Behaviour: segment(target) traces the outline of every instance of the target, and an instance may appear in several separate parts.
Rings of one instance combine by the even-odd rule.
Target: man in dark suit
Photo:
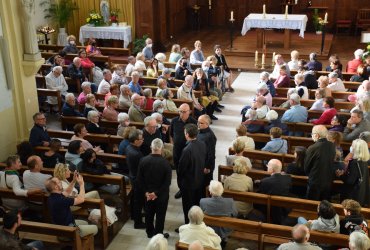
[[[292,180],[290,175],[281,174],[282,164],[280,160],[275,159],[271,159],[267,165],[267,170],[271,175],[270,177],[266,177],[262,179],[259,183],[260,183],[259,188],[259,193],[267,194],[272,195],[289,196],[290,194],[289,189],[290,191]],[[271,214],[272,222],[276,224],[281,224],[286,217],[288,212],[285,208],[281,207],[272,207]]]
[[[332,183],[333,179],[333,166],[336,153],[335,145],[326,139],[327,133],[327,128],[323,125],[318,125],[313,127],[312,132],[312,138],[315,143],[308,147],[305,158],[304,167],[305,172],[308,176],[308,184],[306,198],[313,200],[330,200],[330,196]]]

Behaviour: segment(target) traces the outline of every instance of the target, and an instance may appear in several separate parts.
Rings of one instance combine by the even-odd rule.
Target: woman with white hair
[[[246,175],[251,168],[251,167],[245,159],[241,158],[237,158],[234,162],[233,170],[233,174],[227,177],[224,182],[224,188],[228,190],[243,192],[253,192],[253,181],[250,177]],[[238,217],[243,218],[247,218],[248,214],[253,210],[253,204],[239,201],[234,201],[238,212]]]
[[[224,216],[237,217],[238,211],[232,198],[226,198],[222,197],[223,191],[224,193],[224,188],[221,182],[215,180],[211,180],[209,187],[209,191],[212,196],[211,198],[202,198],[200,201],[200,206],[204,213],[210,216]],[[222,227],[213,227],[216,233],[220,236],[221,240],[221,245],[223,249],[226,245],[228,235],[233,231],[229,229]]]
[[[204,247],[209,247],[209,248],[221,250],[222,249],[220,243],[221,243],[221,239],[215,232],[211,227],[206,226],[204,222],[203,223],[204,214],[202,210],[199,206],[192,206],[188,213],[189,223],[185,225],[180,226],[179,231],[179,242],[190,244],[196,240],[200,241]]]
[[[124,129],[130,125],[129,115],[128,114],[124,112],[120,112],[118,115],[117,120],[119,124],[117,130],[117,135],[120,136],[123,134]]]
[[[360,231],[355,231],[351,233],[349,239],[349,249],[352,250],[366,250],[370,249],[370,240],[368,236],[364,233]]]
[[[107,101],[107,106],[104,108],[102,116],[105,119],[109,121],[117,121],[118,113],[116,110],[118,107],[118,97],[114,95],[113,95],[109,97]]]
[[[158,70],[163,70],[164,68],[164,64],[163,64],[166,60],[166,55],[163,53],[158,53],[155,55],[155,59],[159,60],[158,61]]]
[[[89,94],[91,94],[91,83],[87,81],[86,81],[82,83],[81,86],[82,91],[78,97],[77,100],[80,105],[84,105],[86,102],[86,96]]]
[[[119,104],[119,108],[122,109],[126,109],[130,108],[131,104],[132,104],[131,97],[132,94],[130,89],[128,85],[121,85],[120,88]]]
[[[146,70],[146,66],[144,60],[145,62],[145,57],[143,53],[142,52],[138,52],[140,53],[137,53],[136,57],[135,68],[136,71],[140,72],[140,76],[144,75],[143,74],[143,71]]]
[[[167,250],[168,248],[168,244],[167,240],[164,236],[163,234],[158,234],[154,236],[153,236],[146,247],[145,250]]]
[[[260,84],[264,83],[265,84],[266,84],[271,95],[273,98],[276,94],[276,90],[273,83],[269,80],[270,74],[268,72],[264,71],[260,73]]]
[[[291,61],[288,62],[288,66],[291,72],[293,70],[298,70],[298,66],[299,52],[297,50],[293,50],[292,52],[291,50]]]
[[[105,132],[99,125],[100,114],[98,111],[92,110],[88,113],[87,117],[88,121],[89,121],[87,125],[86,124],[86,128],[89,133],[100,134],[104,134]]]
[[[89,112],[93,110],[93,111],[97,111],[99,114],[100,116],[100,111],[99,113],[96,107],[95,107],[97,104],[97,102],[94,94],[87,94],[86,97],[86,99],[84,111],[84,117],[87,117]]]
[[[352,159],[349,160],[348,167],[344,170],[337,170],[336,172],[337,176],[340,176],[344,183],[342,193],[341,199],[351,199],[355,200],[360,203],[361,206],[365,206],[369,205],[370,194],[369,185],[369,177],[368,162],[370,158],[369,154],[368,145],[363,139],[357,139],[352,142]]]
[[[278,117],[278,113],[274,110],[270,110],[266,115],[266,119],[268,120],[268,124],[266,125],[265,126],[265,133],[270,133],[270,129],[273,127],[278,127],[282,130],[282,134],[285,135],[289,134],[288,133],[288,128],[286,124],[281,122],[280,118]]]

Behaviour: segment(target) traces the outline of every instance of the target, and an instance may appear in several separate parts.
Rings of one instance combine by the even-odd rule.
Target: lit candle
[[[258,51],[256,49],[255,56],[255,60],[257,63],[258,59]]]
[[[266,7],[264,3],[263,8],[263,14],[266,14]]]
[[[275,52],[273,52],[272,59],[272,63],[276,62],[275,61]]]
[[[327,23],[328,15],[327,11],[325,14],[324,22]]]
[[[231,13],[230,20],[234,20],[234,14],[232,10]]]
[[[286,5],[285,10],[285,14],[287,17],[288,13],[288,5]]]
[[[265,63],[265,54],[263,52],[262,56],[262,60],[261,64],[264,65]]]

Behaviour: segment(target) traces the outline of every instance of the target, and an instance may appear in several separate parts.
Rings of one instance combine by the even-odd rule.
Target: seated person
[[[232,87],[232,72],[227,63],[225,57],[222,53],[222,50],[220,45],[215,45],[214,47],[215,55],[214,55],[218,63],[214,64],[212,59],[211,63],[212,61],[211,66],[213,66],[217,71],[217,67],[220,67],[221,72],[220,77],[226,79],[227,86],[224,87],[227,87],[224,91],[233,93],[234,91],[234,89]],[[220,87],[221,90],[223,87]]]
[[[296,70],[297,72],[298,68],[299,52],[297,50],[293,50],[292,52],[291,50],[291,62],[290,60],[287,64],[289,68],[290,71],[295,70]]]
[[[97,46],[97,44],[95,38],[91,38],[93,37],[89,38],[88,42],[88,46],[86,47],[86,51],[88,56],[97,56],[102,55],[101,51],[100,50]]]
[[[84,81],[88,81],[88,79],[85,74],[81,65],[82,65],[81,60],[78,56],[73,59],[73,63],[69,65],[67,70],[68,72],[68,76],[74,80],[79,81],[79,83],[83,83]],[[93,88],[93,92],[96,92],[97,88],[95,85],[91,88]]]
[[[108,69],[104,69],[103,72],[103,78],[99,85],[97,92],[99,94],[107,94],[110,90],[110,82],[112,79],[112,74],[110,70]]]
[[[135,70],[131,74],[132,79],[128,86],[129,87],[132,94],[135,93],[142,95],[143,93],[143,91],[139,83],[140,76],[139,72]]]
[[[86,96],[89,94],[91,94],[91,83],[86,81],[81,84],[82,91],[78,97],[77,99],[78,103],[78,104],[83,105],[85,105],[86,101]]]
[[[138,54],[137,52],[135,66],[135,70],[138,71],[139,75],[139,76],[143,76],[143,71],[146,70],[145,59],[144,53],[140,52]],[[132,72],[131,75],[132,77]]]
[[[318,61],[317,56],[317,54],[315,53],[310,53],[309,58],[309,62],[307,64],[308,70],[317,71],[321,71],[322,69],[322,63]]]
[[[294,123],[299,122],[307,122],[308,113],[306,107],[300,105],[300,98],[298,94],[291,94],[289,98],[290,106],[292,107],[286,111],[284,113],[281,119],[282,122],[290,122]],[[294,132],[290,131],[289,134],[291,136],[301,136],[302,133],[300,131]]]
[[[281,54],[277,54],[274,59],[275,61],[275,65],[273,71],[270,75],[270,79],[274,80],[278,78],[280,74],[281,66],[285,66],[286,75],[290,78],[290,71],[288,66],[285,62]]]
[[[302,224],[298,224],[293,227],[292,232],[292,242],[284,243],[280,245],[277,249],[278,250],[299,249],[300,249],[321,250],[322,248],[313,244],[309,242],[310,232],[307,226]]]
[[[328,89],[329,87],[333,92],[338,91],[346,91],[345,87],[342,80],[339,77],[337,73],[333,72],[332,72],[328,75],[329,81]]]
[[[174,79],[175,78],[171,77],[171,69],[167,68],[164,68],[162,72],[162,75],[159,76],[157,80],[157,86],[160,79],[162,79],[166,80],[167,86],[169,88],[177,88],[177,86],[174,81]]]
[[[342,71],[343,67],[341,63],[340,62],[338,55],[334,54],[333,54],[329,57],[328,62],[329,60],[329,67],[328,65],[325,69],[325,71],[332,72],[333,70],[332,63],[336,62],[338,63],[337,65],[339,70]]]
[[[160,52],[161,53],[157,53],[155,56],[155,59],[158,60],[158,70],[163,70],[164,68],[164,64],[162,63],[166,62],[166,58],[167,59],[165,54]]]
[[[298,73],[302,74],[304,76],[304,80],[305,86],[309,89],[317,89],[318,87],[318,83],[315,75],[315,71],[311,70],[309,70],[304,60],[299,60],[299,66]]]
[[[316,125],[320,125],[321,124],[326,125],[330,125],[331,123],[332,118],[337,115],[337,111],[334,107],[335,99],[332,97],[325,97],[324,99],[323,106],[325,110],[318,119],[311,120],[310,122]]]
[[[191,74],[188,68],[188,63],[186,58],[181,58],[179,61],[179,66],[176,70],[175,75],[175,79],[180,80],[185,80],[185,78],[186,76]]]
[[[158,66],[158,60],[154,58],[152,59],[151,60],[150,64],[147,68],[147,77],[157,78],[159,74],[158,71],[159,71]]]
[[[49,74],[45,76],[46,86],[47,89],[54,90],[59,90],[63,98],[67,95],[68,87],[68,86],[64,77],[62,74],[63,68],[60,66],[55,66]],[[47,96],[47,101],[49,104],[56,105],[58,104],[57,99],[57,97],[51,96]]]
[[[80,229],[78,231],[81,237],[83,237],[91,234],[96,235],[98,231],[97,225],[90,225],[86,222],[81,220],[75,220],[71,211],[71,206],[76,206],[84,202],[85,198],[85,187],[83,177],[76,172],[74,174],[73,180],[70,184],[66,190],[64,190],[61,182],[58,178],[54,177],[48,180],[45,185],[50,194],[47,202],[49,210],[51,217],[52,223],[59,225],[77,227]],[[69,197],[70,192],[73,188],[76,182],[78,182],[80,190],[78,195],[74,198]]]
[[[309,98],[309,93],[308,89],[305,85],[304,81],[304,77],[303,74],[297,73],[294,77],[294,81],[296,86],[295,89],[296,89],[296,93],[300,96],[301,100],[308,100]]]
[[[129,56],[127,60],[128,60],[128,63],[125,69],[125,75],[127,76],[131,76],[131,74],[134,70],[135,65],[136,61],[136,58],[133,56]]]
[[[145,249],[148,250],[167,250],[168,248],[168,242],[166,238],[167,234],[165,237],[163,234],[159,233],[155,235],[150,239],[150,240],[147,245]]]
[[[181,49],[179,44],[173,44],[171,50],[170,56],[169,58],[169,62],[176,63],[177,63],[178,60],[182,57],[181,52],[180,54]]]
[[[223,186],[221,182],[215,180],[211,180],[209,187],[209,191],[211,196],[210,198],[202,198],[200,201],[200,206],[204,213],[210,216],[216,216],[237,217],[238,212],[233,199],[231,198],[226,198],[222,197],[223,192],[224,190]],[[227,238],[232,231],[230,229],[223,227],[212,227],[215,231],[221,238],[221,246],[225,248],[227,243]]]
[[[88,121],[89,121],[86,125],[87,132],[89,133],[100,134],[104,134],[104,129],[99,126],[99,123],[100,113],[94,110],[90,110],[87,116]]]
[[[279,108],[289,109],[291,107],[290,102],[290,95],[294,94],[298,94],[297,93],[295,88],[289,88],[287,92],[287,101],[286,101],[279,105]]]
[[[65,58],[64,60],[66,53],[62,51],[59,51],[57,55],[50,57],[46,62],[46,64],[50,64],[51,66],[51,67],[44,70],[43,75],[46,75],[50,73],[54,67],[59,66],[63,67],[65,64]],[[64,77],[68,76],[68,72],[67,71],[63,69],[62,73]]]
[[[82,146],[82,141],[80,140],[73,140],[75,141],[71,141],[68,146],[68,149],[65,155],[65,163],[69,165],[72,171],[73,170],[77,170],[79,171],[81,167],[80,167],[82,159],[81,160],[80,155],[84,150]]]
[[[306,175],[304,169],[304,161],[306,153],[306,148],[302,146],[296,146],[294,149],[294,154],[295,160],[291,163],[288,164],[286,171],[287,174],[297,175],[304,176]],[[304,194],[302,195],[305,195],[305,191]]]
[[[106,95],[105,93],[104,101],[104,105],[106,108],[108,101],[108,99],[112,96],[117,96],[115,97],[119,98],[120,90],[120,86],[118,84],[114,83],[110,85],[109,91]]]
[[[343,132],[347,122],[345,117],[337,115],[333,117],[330,124],[331,126],[332,127],[328,130],[331,131]]]
[[[244,150],[254,150],[255,148],[255,143],[253,139],[253,138],[247,136],[247,128],[243,124],[239,124],[236,128],[236,134],[237,132],[236,138],[244,142],[245,145]]]
[[[274,84],[273,84],[269,78],[269,76],[270,76],[268,72],[264,71],[260,73],[260,84],[264,83],[265,84],[267,85],[269,93],[270,93],[272,97],[276,96],[276,92]]]
[[[258,120],[257,117],[257,111],[252,109],[250,109],[246,117],[248,119],[241,123],[247,127],[247,132],[254,133],[263,133],[264,131],[264,123],[262,120]]]
[[[30,156],[35,154],[34,151],[34,150],[30,142],[26,140],[17,145],[17,153],[16,153],[19,157],[22,164],[23,165],[27,165],[27,160]]]
[[[356,109],[351,112],[351,116],[350,119],[348,119],[346,128],[344,129],[343,136],[343,140],[346,141],[352,141],[358,138],[361,133],[366,131],[370,131],[370,122],[363,117],[363,112],[359,110]]]
[[[201,64],[205,59],[203,53],[201,49],[202,49],[202,44],[198,39],[194,44],[194,49],[190,54],[190,63],[193,64]]]
[[[290,86],[290,79],[288,74],[287,73],[286,66],[281,64],[279,74],[276,79],[274,83],[274,87],[277,88],[285,88]]]
[[[157,83],[158,87],[156,92],[155,97],[159,98],[163,98],[163,92],[166,88],[167,90],[167,81],[163,78],[159,79],[158,79]]]
[[[323,106],[324,99],[325,95],[325,90],[320,88],[315,90],[315,102],[314,102],[309,110],[314,110],[323,111],[326,109]]]
[[[102,118],[107,120],[110,121],[117,121],[118,113],[116,110],[117,109],[119,104],[118,101],[118,97],[114,95],[108,98],[107,105],[104,109],[102,114]]]
[[[46,129],[46,119],[44,114],[38,112],[33,115],[34,126],[31,128],[29,140],[30,144],[34,147],[39,146],[45,146],[45,147],[49,146],[51,138],[50,137]]]
[[[132,95],[131,91],[128,85],[121,85],[120,88],[119,104],[119,108],[122,109],[129,109],[132,103],[131,99],[131,95]]]
[[[325,97],[332,96],[332,92],[331,88],[328,87],[329,83],[329,78],[326,76],[320,76],[317,81],[318,81],[318,86],[319,88],[324,90],[325,96]]]
[[[28,158],[27,162],[27,166],[29,169],[24,171],[23,174],[23,180],[24,188],[28,190],[31,189],[40,189],[46,192],[45,185],[45,181],[51,177],[51,175],[40,173],[43,168],[43,163],[42,159],[38,156],[37,155],[33,155]]]
[[[42,189],[38,188],[32,189],[27,189],[29,190],[24,189],[22,181],[18,172],[22,165],[20,161],[19,156],[15,155],[8,157],[6,161],[6,167],[4,172],[0,172],[0,188],[11,189],[15,195],[19,196],[23,196],[25,197],[35,195],[43,195]],[[24,200],[12,199],[2,198],[2,206],[7,209],[23,209],[26,205]]]
[[[139,94],[135,93],[136,94],[133,94],[131,98],[132,102],[132,104],[130,108],[129,109],[128,113],[130,120],[130,121],[137,122],[144,122],[144,118],[147,116],[142,112],[141,108],[142,98]]]
[[[98,104],[97,102],[94,94],[87,94],[85,99],[86,99],[84,111],[84,117],[87,117],[89,112],[91,111],[95,111],[99,113],[100,116],[100,113],[95,106]]]
[[[50,149],[44,153],[42,155],[42,159],[44,167],[49,168],[54,168],[56,164],[60,163],[64,163],[64,157],[63,155],[59,153],[60,148],[62,148],[61,141],[58,139],[52,139],[50,142]]]
[[[369,249],[370,247],[370,240],[368,236],[360,231],[355,231],[351,233],[349,239],[349,249]]]
[[[123,84],[128,84],[125,74],[124,69],[123,71],[123,66],[118,64],[115,64],[112,68],[113,70],[111,83],[114,84],[118,84],[119,86]]]
[[[154,53],[153,55],[152,47],[153,43],[151,38],[147,38],[145,41],[145,46],[142,51],[142,52],[144,56],[143,62],[145,60],[150,60],[154,58]]]
[[[67,54],[77,54],[79,50],[78,49],[76,45],[76,37],[73,35],[69,35],[67,38],[67,44],[63,49],[63,51]]]
[[[143,109],[146,110],[151,110],[153,109],[153,105],[154,99],[152,96],[152,90],[149,88],[147,88],[143,90],[143,96],[145,97],[143,105]]]
[[[282,134],[282,132],[281,128],[277,127],[272,127],[270,130],[271,141],[267,142],[267,144],[260,150],[265,151],[267,151],[273,153],[275,153],[286,154],[288,149],[287,142],[286,140],[281,138]]]
[[[356,71],[356,74],[352,76],[351,75],[350,81],[353,82],[362,82],[368,78],[368,76],[365,71],[365,67],[361,64],[362,65],[359,65]]]
[[[361,49],[357,49],[354,53],[354,56],[355,58],[347,63],[346,70],[347,73],[352,73],[352,74],[356,73],[357,69],[359,65],[363,64],[362,60],[362,56],[364,52],[365,51]]]
[[[164,110],[176,112],[178,112],[178,109],[176,105],[173,101],[172,99],[174,96],[173,92],[169,89],[164,89],[163,92],[163,99],[162,101]]]
[[[248,162],[243,158],[239,158],[234,161],[233,170],[233,174],[225,178],[224,185],[224,189],[229,190],[243,192],[253,192],[253,181],[247,174],[251,167],[248,166]],[[248,214],[253,210],[253,204],[240,201],[234,201],[238,212],[238,218],[248,218]]]
[[[81,65],[85,72],[90,72],[95,66],[95,64],[91,61],[89,57],[87,57],[87,53],[86,50],[82,49],[80,49],[78,53],[78,55],[81,61]]]
[[[265,103],[270,109],[272,106],[272,96],[269,91],[268,85],[264,83],[260,83],[257,88],[257,97],[261,97],[260,96],[265,98]]]
[[[193,101],[194,104],[194,108],[195,116],[198,117],[203,113],[204,113],[202,105],[200,104],[195,96],[194,89],[192,88],[194,80],[193,76],[189,75],[185,77],[185,80],[183,84],[178,88],[177,93],[177,98],[179,99],[183,99]]]
[[[74,134],[71,138],[71,142],[72,141],[78,140],[81,141],[81,147],[82,147],[84,151],[90,148],[92,148],[97,152],[98,152],[102,151],[100,147],[93,147],[93,146],[90,142],[83,138],[88,134],[88,133],[84,124],[80,123],[76,123],[78,124],[74,125]]]
[[[200,241],[204,247],[209,247],[209,248],[221,250],[221,239],[215,232],[211,227],[206,226],[204,222],[203,223],[204,214],[201,208],[197,206],[193,206],[189,211],[188,216],[189,220],[189,224],[184,225],[180,226],[179,231],[179,242],[189,244],[196,240]]]
[[[76,101],[76,99],[73,93],[68,93],[66,96],[64,105],[63,106],[62,111],[62,115],[64,116],[68,116],[83,117],[83,114],[82,114],[78,111],[75,109]]]
[[[283,135],[287,135],[288,133],[288,128],[286,124],[282,123],[279,117],[278,118],[278,114],[275,110],[271,110],[267,112],[266,117],[268,123],[269,124],[265,125],[264,131],[265,129],[265,133],[270,133],[271,128],[273,127],[277,127],[281,129]]]
[[[226,158],[226,165],[229,166],[233,166],[236,159],[242,158],[246,161],[247,165],[247,166],[250,170],[252,167],[251,160],[250,162],[249,158],[243,156],[243,153],[245,148],[245,144],[241,139],[237,138],[232,143],[232,150],[236,151],[234,155],[227,155]]]
[[[128,127],[130,124],[129,116],[128,114],[124,112],[120,112],[118,115],[117,119],[118,123],[117,134],[118,136],[122,136],[123,133],[126,127]]]
[[[356,231],[360,231],[362,230],[367,236],[368,234],[368,228],[367,221],[361,214],[361,206],[357,201],[349,199],[345,199],[341,204],[343,207],[345,217],[340,221],[340,233],[343,234],[349,235],[353,232]]]

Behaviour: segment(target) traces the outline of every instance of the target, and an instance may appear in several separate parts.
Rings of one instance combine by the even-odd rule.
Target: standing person
[[[234,91],[234,89],[232,87],[232,82],[231,84],[232,78],[232,73],[230,69],[227,64],[226,60],[223,54],[222,55],[222,50],[220,45],[215,45],[214,47],[215,55],[217,62],[216,66],[221,68],[221,75],[224,80],[226,80],[227,84],[226,92],[230,92],[233,93]]]
[[[324,200],[322,199],[330,200],[330,195],[333,177],[333,166],[336,153],[335,145],[326,139],[328,133],[327,128],[323,125],[315,125],[312,130],[312,138],[315,143],[308,148],[306,154],[304,165],[305,172],[308,176],[308,182],[306,198],[313,200]]]
[[[201,115],[198,119],[198,128],[199,130],[198,139],[204,142],[207,146],[206,165],[204,171],[205,176],[204,185],[204,191],[206,186],[208,186],[210,182],[213,178],[213,172],[215,167],[216,149],[216,145],[217,139],[214,133],[210,127],[209,126],[211,122],[211,120],[208,115]]]
[[[198,127],[194,124],[187,124],[184,128],[184,132],[187,143],[186,147],[183,150],[178,165],[178,176],[179,184],[182,196],[182,203],[185,221],[186,225],[188,222],[189,224],[188,213],[191,207],[195,205],[198,205],[202,195],[204,178],[204,173],[206,161],[206,145],[202,141],[197,138],[198,134]]]
[[[151,144],[154,139],[159,138],[157,139],[162,139],[161,135],[161,131],[157,126],[157,122],[155,118],[150,116],[149,116],[144,119],[144,120],[143,137],[144,140],[141,146],[141,151],[145,157],[151,153]]]
[[[178,166],[181,155],[182,152],[186,145],[186,140],[184,134],[184,129],[185,125],[190,123],[193,124],[197,124],[197,120],[196,120],[191,116],[190,115],[190,109],[189,105],[184,103],[179,108],[179,116],[174,118],[171,120],[170,131],[171,140],[174,146],[173,151],[174,166],[175,166],[177,173],[177,181],[179,188],[180,186],[178,170]],[[175,198],[177,199],[181,198],[181,192],[179,191],[175,194]]]
[[[137,183],[145,194],[146,199],[145,206],[145,213],[146,231],[148,239],[157,234],[163,234],[165,238],[169,237],[169,233],[163,233],[165,219],[169,197],[169,187],[171,183],[172,171],[169,162],[161,156],[163,149],[163,143],[161,139],[157,138],[151,142],[151,153],[142,159],[139,165],[138,170]],[[154,220],[154,215],[156,217],[155,227],[153,224]]]
[[[130,143],[126,149],[126,160],[129,171],[129,175],[130,181],[132,185],[133,190],[133,194],[131,200],[131,206],[132,216],[134,220],[134,229],[141,229],[146,228],[146,224],[142,222],[142,217],[141,213],[143,205],[144,199],[144,195],[138,187],[137,182],[137,174],[140,160],[144,157],[140,149],[143,142],[143,131],[136,129],[129,134],[128,138]]]
[[[153,43],[151,38],[147,38],[145,41],[146,46],[143,48],[142,52],[145,58],[145,60],[150,60],[154,58],[153,50],[152,49]]]

